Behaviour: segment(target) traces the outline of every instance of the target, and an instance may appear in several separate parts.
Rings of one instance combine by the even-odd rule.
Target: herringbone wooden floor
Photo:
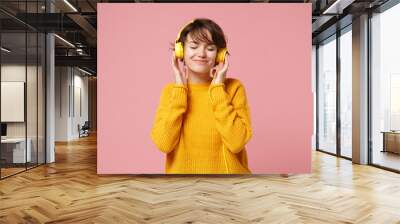
[[[127,175],[97,176],[96,171],[96,138],[94,136],[66,144],[56,144],[56,163],[36,168],[4,180],[0,181],[0,223],[214,223],[366,223],[377,224],[400,223],[400,175],[368,166],[353,165],[350,161],[341,159],[318,152],[313,152],[313,174],[283,176],[277,175],[214,176],[188,175],[184,176],[146,175]]]

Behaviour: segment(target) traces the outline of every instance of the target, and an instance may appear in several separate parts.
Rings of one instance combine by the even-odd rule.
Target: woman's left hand
[[[219,63],[214,67],[210,70],[210,77],[214,78],[213,79],[211,83],[211,84],[215,84],[224,83],[229,64],[228,61],[228,55],[226,55],[224,62],[225,63]]]

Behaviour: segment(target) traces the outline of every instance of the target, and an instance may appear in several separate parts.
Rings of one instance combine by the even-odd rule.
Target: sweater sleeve
[[[239,153],[250,139],[252,136],[252,132],[250,116],[250,110],[248,104],[244,87],[240,84],[237,88],[231,100],[228,94],[225,90],[225,83],[219,83],[217,84],[212,84],[209,89],[208,92],[213,110],[216,120],[216,127],[221,135],[224,145],[233,153]]]
[[[179,141],[181,128],[184,114],[187,108],[187,88],[182,84],[174,84],[165,86],[161,94],[159,106],[158,106],[151,133],[152,140],[160,151],[167,153],[171,152],[176,146]]]

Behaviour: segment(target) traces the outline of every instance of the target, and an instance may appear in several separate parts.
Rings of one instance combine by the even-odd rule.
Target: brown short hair
[[[180,38],[179,41],[184,45],[185,42],[189,33],[191,34],[191,36],[194,40],[201,41],[205,42],[209,44],[214,44],[216,45],[218,49],[225,48],[227,44],[225,36],[220,26],[213,21],[209,19],[205,18],[197,18],[191,23],[186,26],[181,32]],[[210,31],[211,37],[213,39],[210,40],[207,35],[206,30]]]

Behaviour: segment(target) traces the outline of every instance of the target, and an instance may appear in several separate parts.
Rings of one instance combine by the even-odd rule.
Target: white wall
[[[81,76],[82,73],[78,73],[78,75],[76,75],[76,69],[75,71],[74,83],[75,89],[75,94],[74,98],[75,100],[75,104],[74,111],[75,109],[74,117],[72,125],[73,129],[72,130],[72,135],[76,137],[78,137],[79,133],[77,128],[78,124],[83,125],[85,121],[88,121],[88,77],[86,76]],[[79,111],[79,107],[81,107],[81,111]],[[80,93],[77,92],[80,91]],[[80,99],[79,97],[80,94]],[[80,105],[79,103],[80,100]]]
[[[68,112],[69,105],[68,101],[69,99],[68,92],[69,92],[68,88],[70,81],[69,69],[66,67],[56,67],[55,70],[55,141],[68,141],[68,125],[67,121],[69,116],[69,110]]]
[[[25,64],[23,65],[13,64],[10,64],[6,65],[2,65],[1,68],[1,81],[18,81],[25,82],[26,69]],[[23,122],[9,122],[11,123],[7,123],[7,136],[10,137],[25,137],[25,123]],[[33,69],[31,68],[33,67],[29,66],[28,67],[28,74],[33,74],[29,71]],[[6,108],[2,108],[3,111]]]
[[[36,92],[36,66],[29,66],[25,67],[25,65],[11,64],[6,64],[1,66],[1,81],[5,82],[10,81],[26,82],[25,77],[27,75],[29,87],[35,86],[32,88],[27,88],[27,109],[28,131],[28,138],[31,133],[35,133],[36,138],[36,123],[37,119],[36,110],[37,105]],[[7,122],[7,137],[25,137],[25,122]],[[7,108],[2,108],[3,111]],[[38,71],[41,72],[41,69]],[[27,73],[26,72],[27,68]]]
[[[56,67],[55,102],[55,118],[56,122],[55,141],[67,141],[79,138],[78,128],[78,124],[83,125],[88,119],[88,77],[75,68],[69,67]],[[79,107],[81,104],[81,113]]]

